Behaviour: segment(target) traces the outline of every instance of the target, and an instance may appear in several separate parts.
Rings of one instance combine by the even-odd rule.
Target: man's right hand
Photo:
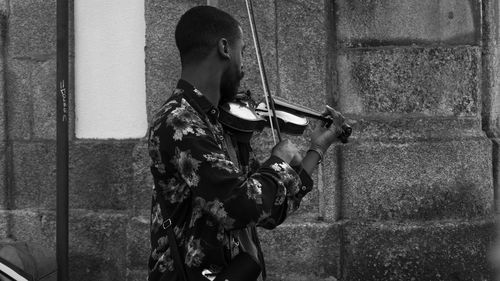
[[[271,154],[280,158],[284,161],[292,165],[295,165],[301,162],[302,158],[296,145],[290,141],[291,140],[286,139],[276,145],[272,150]]]

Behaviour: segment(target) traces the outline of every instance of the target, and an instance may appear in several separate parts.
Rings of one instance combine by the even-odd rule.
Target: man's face
[[[242,39],[242,32],[240,27],[240,37],[234,41],[230,47],[231,55],[231,60],[229,61],[229,65],[226,70],[223,74],[221,80],[221,95],[220,104],[223,104],[229,101],[233,100],[238,91],[239,85],[240,87],[240,82],[244,76],[243,68],[242,63],[242,58],[245,47],[245,45]]]

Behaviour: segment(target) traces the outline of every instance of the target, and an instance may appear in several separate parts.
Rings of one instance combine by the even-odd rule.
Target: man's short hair
[[[198,60],[204,59],[221,38],[226,38],[231,44],[240,37],[239,22],[229,14],[221,10],[211,6],[197,6],[192,8],[182,15],[177,25],[175,32],[175,36],[176,44],[179,50],[182,64]]]

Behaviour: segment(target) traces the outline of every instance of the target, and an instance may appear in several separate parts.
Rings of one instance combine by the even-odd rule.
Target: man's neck
[[[220,98],[220,74],[214,72],[210,66],[201,64],[194,67],[183,67],[181,75],[181,79],[182,79],[188,82],[201,92],[214,106],[218,106]]]

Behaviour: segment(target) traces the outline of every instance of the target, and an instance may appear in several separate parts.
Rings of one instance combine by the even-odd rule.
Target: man
[[[180,53],[182,68],[181,77],[172,95],[154,117],[149,130],[149,153],[152,160],[151,170],[154,178],[154,184],[151,214],[151,253],[149,261],[149,280],[183,280],[185,274],[189,280],[209,280],[201,275],[213,274],[219,276],[225,276],[236,267],[241,272],[244,267],[265,269],[255,230],[256,225],[273,228],[282,223],[290,212],[297,209],[301,199],[313,188],[310,175],[326,150],[340,135],[343,116],[329,107],[328,113],[335,120],[329,128],[318,126],[311,135],[311,148],[302,159],[298,149],[289,141],[283,141],[274,147],[268,160],[255,171],[247,173],[235,157],[238,147],[234,147],[218,120],[218,106],[233,99],[244,75],[241,61],[245,45],[242,39],[242,30],[238,22],[230,15],[216,8],[208,6],[199,6],[189,10],[181,18],[175,30],[176,43]],[[259,278],[265,278],[264,270]],[[228,280],[243,280],[238,278]]]

